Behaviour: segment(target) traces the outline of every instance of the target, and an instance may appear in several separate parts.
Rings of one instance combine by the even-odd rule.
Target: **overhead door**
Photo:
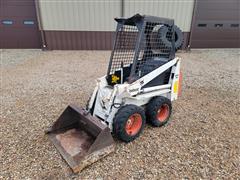
[[[240,11],[240,0],[196,0],[195,11],[193,21],[192,29],[192,33],[190,43],[191,48],[240,48],[240,29],[239,25]]]
[[[0,0],[0,48],[40,48],[40,33],[38,29],[38,25],[36,15],[34,0]]]

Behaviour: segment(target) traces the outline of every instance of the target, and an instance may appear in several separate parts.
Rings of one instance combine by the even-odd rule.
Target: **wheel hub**
[[[128,118],[128,119],[126,123],[125,129],[127,134],[133,136],[137,134],[140,130],[142,125],[142,118],[140,114],[136,113],[132,115]]]
[[[165,104],[161,106],[157,112],[157,119],[161,122],[163,122],[168,118],[169,114],[169,106],[166,104]]]

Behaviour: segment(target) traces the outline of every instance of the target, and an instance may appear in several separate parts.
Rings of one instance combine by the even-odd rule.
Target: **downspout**
[[[192,17],[191,26],[189,38],[187,48],[187,50],[190,50],[191,46],[190,48],[192,39],[192,33],[194,26],[196,18],[197,3],[198,0],[194,0],[194,3]]]
[[[46,40],[42,25],[42,20],[40,11],[39,0],[35,0],[34,2],[35,2],[36,13],[38,22],[38,26],[40,31],[42,43],[42,50],[46,50],[47,49]]]
[[[124,12],[124,7],[125,9],[124,4],[124,0],[121,0],[121,17],[124,17],[125,13]]]

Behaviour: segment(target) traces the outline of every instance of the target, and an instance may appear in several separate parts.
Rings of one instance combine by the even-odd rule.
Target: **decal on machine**
[[[144,84],[144,80],[142,80],[141,82],[140,80],[140,85],[143,85]]]
[[[134,88],[136,89],[129,89],[129,92],[133,92],[138,91],[138,88]]]
[[[120,78],[118,76],[114,75],[111,76],[112,80],[112,83],[117,83]]]
[[[176,93],[178,92],[178,87],[179,81],[175,81],[174,84],[173,88],[173,92]]]

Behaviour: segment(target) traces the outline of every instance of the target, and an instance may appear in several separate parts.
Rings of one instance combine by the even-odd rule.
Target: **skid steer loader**
[[[117,25],[114,44],[109,63],[107,74],[101,78],[97,79],[96,86],[89,100],[86,108],[80,108],[70,104],[55,123],[48,129],[47,133],[50,139],[74,172],[79,172],[85,167],[114,151],[114,143],[112,134],[121,140],[127,142],[132,141],[139,136],[144,128],[146,120],[154,126],[161,126],[167,123],[171,114],[172,109],[171,102],[177,99],[180,91],[181,76],[180,69],[180,59],[175,57],[174,36],[174,21],[170,19],[148,16],[137,14],[129,18],[115,18]],[[166,46],[161,40],[161,35],[160,30],[163,25],[168,29],[167,37],[172,43],[172,47]]]

